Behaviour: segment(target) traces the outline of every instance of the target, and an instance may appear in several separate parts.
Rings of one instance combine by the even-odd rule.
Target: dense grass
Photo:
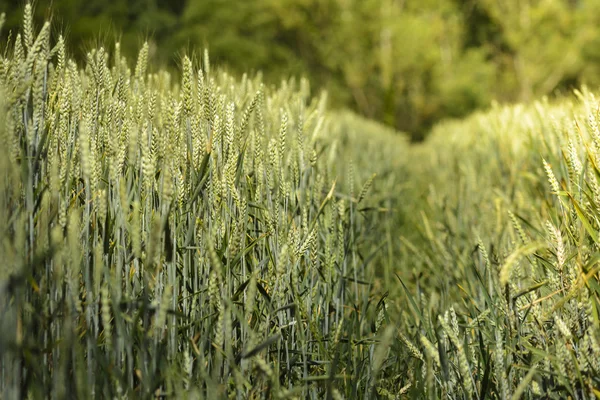
[[[600,207],[600,140],[598,102],[587,90],[559,102],[503,107],[438,126],[425,144],[409,145],[403,136],[349,114],[328,112],[325,94],[313,99],[307,81],[285,81],[278,87],[265,87],[258,77],[234,78],[211,68],[207,53],[197,63],[184,56],[180,82],[146,65],[147,47],[142,48],[134,68],[114,50],[91,50],[86,65],[78,68],[65,54],[63,39],[51,40],[49,24],[36,33],[26,7],[23,32],[2,46],[4,56],[0,60],[0,139],[7,150],[0,163],[0,238],[3,266],[0,270],[0,397],[5,398],[148,398],[159,396],[174,398],[565,398],[588,399],[600,395],[599,249]]]
[[[82,70],[66,57],[62,38],[52,45],[47,24],[36,37],[26,8],[23,33],[16,36],[1,64],[2,138],[8,149],[1,166],[2,257],[2,392],[6,398],[25,396],[63,398],[67,393],[80,398],[166,395],[215,398],[226,394],[251,397],[324,396],[363,396],[373,389],[383,356],[376,339],[378,302],[354,243],[362,234],[354,214],[368,187],[358,180],[356,197],[336,191],[335,155],[324,98],[311,99],[307,82],[285,82],[278,88],[265,88],[257,77],[238,80],[212,69],[206,54],[199,70],[187,57],[182,60],[182,82],[176,83],[163,71],[147,73],[147,48],[143,47],[133,71],[119,54],[100,49],[90,52]]]
[[[411,181],[403,208],[404,223],[399,230],[395,249],[400,260],[397,271],[410,290],[397,294],[395,315],[403,326],[408,340],[398,352],[408,353],[413,345],[422,353],[404,359],[407,374],[413,374],[414,396],[446,397],[549,398],[595,398],[599,393],[600,328],[598,310],[600,296],[598,253],[599,208],[598,163],[599,157],[598,102],[588,91],[555,104],[543,101],[527,106],[496,107],[489,112],[477,114],[466,120],[443,124],[436,129],[428,143],[413,148],[409,162]]]

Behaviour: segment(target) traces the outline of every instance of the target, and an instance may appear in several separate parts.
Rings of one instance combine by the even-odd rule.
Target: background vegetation
[[[198,48],[209,47],[214,60],[238,74],[262,70],[268,83],[276,83],[291,76],[306,76],[315,87],[328,89],[332,103],[336,107],[348,106],[362,114],[409,133],[415,139],[422,138],[432,125],[443,118],[464,116],[476,109],[489,107],[492,100],[515,102],[530,100],[559,91],[567,92],[583,83],[594,85],[600,83],[599,61],[600,5],[596,0],[434,0],[417,1],[395,0],[173,0],[39,0],[35,2],[35,20],[39,27],[46,17],[53,16],[53,31],[66,31],[69,50],[81,62],[88,50],[101,44],[108,48],[116,37],[121,42],[123,54],[134,58],[140,45],[148,38],[150,45],[149,57],[153,64],[176,68],[183,54],[192,55]],[[18,27],[23,1],[0,0],[0,12],[5,11],[8,15],[4,38]]]

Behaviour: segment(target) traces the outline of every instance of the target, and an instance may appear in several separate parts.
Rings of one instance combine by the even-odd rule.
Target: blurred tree
[[[65,32],[68,37],[67,43],[70,51],[77,59],[83,59],[88,50],[94,47],[101,46],[112,48],[115,41],[120,41],[123,53],[134,56],[146,39],[156,44],[169,45],[171,34],[176,30],[177,16],[172,10],[177,11],[177,4],[181,5],[184,0],[167,1],[163,0],[37,0],[33,2],[35,19],[39,28],[45,19],[51,19],[57,32]],[[0,12],[6,12],[8,17],[5,30],[2,34],[7,35],[9,30],[17,31],[21,24],[24,1],[0,0]],[[156,61],[161,62],[168,62],[174,55],[161,52],[155,52]]]
[[[134,57],[144,40],[151,41],[153,62],[162,65],[178,65],[182,53],[198,54],[207,46],[213,60],[237,73],[262,70],[272,83],[290,75],[305,75],[315,87],[328,89],[334,105],[349,106],[363,114],[380,120],[410,133],[417,139],[422,138],[431,126],[442,118],[464,116],[475,109],[488,106],[493,98],[502,101],[525,101],[584,83],[600,85],[600,2],[596,0],[229,0],[35,0],[35,10],[38,23],[51,15],[57,28],[66,29],[72,46],[71,52],[81,59],[92,46],[102,45],[112,47],[115,40],[120,40],[123,53]],[[0,11],[7,11],[8,19],[4,33],[19,26],[25,0],[0,0]]]
[[[527,101],[542,94],[546,94],[557,88],[561,82],[573,75],[581,68],[581,52],[584,36],[578,26],[581,11],[574,9],[572,1],[560,0],[526,0],[482,0],[481,3],[495,25],[500,28],[506,48],[496,53],[496,61],[505,69],[514,74],[516,87],[510,87],[509,94],[512,99]]]

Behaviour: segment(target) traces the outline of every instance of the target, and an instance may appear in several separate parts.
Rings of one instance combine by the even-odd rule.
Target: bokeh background
[[[45,18],[52,17],[55,32],[67,31],[71,54],[80,59],[84,58],[87,50],[100,45],[112,47],[116,38],[121,42],[122,50],[134,59],[141,44],[148,39],[151,46],[151,65],[176,68],[183,54],[199,55],[206,46],[213,61],[235,73],[261,70],[267,82],[276,83],[290,76],[309,77],[314,90],[328,89],[332,107],[347,107],[406,132],[415,140],[422,139],[433,125],[442,119],[460,117],[490,105],[492,101],[508,102],[527,101],[545,95],[553,96],[584,84],[594,88],[600,83],[600,1],[596,0],[36,0],[35,15],[39,25]],[[0,12],[7,12],[7,23],[3,39],[20,26],[24,0],[0,0]]]

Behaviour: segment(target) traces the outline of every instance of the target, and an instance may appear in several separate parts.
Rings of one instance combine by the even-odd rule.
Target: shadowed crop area
[[[302,78],[282,80],[277,86],[259,73],[236,74],[210,62],[210,51],[181,57],[176,71],[150,62],[152,46],[143,43],[135,60],[124,56],[119,42],[87,51],[82,61],[70,56],[68,40],[49,24],[35,25],[33,6],[25,4],[20,29],[3,33],[0,54],[0,211],[0,399],[40,398],[299,399],[564,399],[596,399],[600,394],[600,104],[593,90],[584,86],[560,97],[510,105],[493,103],[489,109],[437,124],[422,143],[410,143],[410,136],[327,103],[329,94]]]

